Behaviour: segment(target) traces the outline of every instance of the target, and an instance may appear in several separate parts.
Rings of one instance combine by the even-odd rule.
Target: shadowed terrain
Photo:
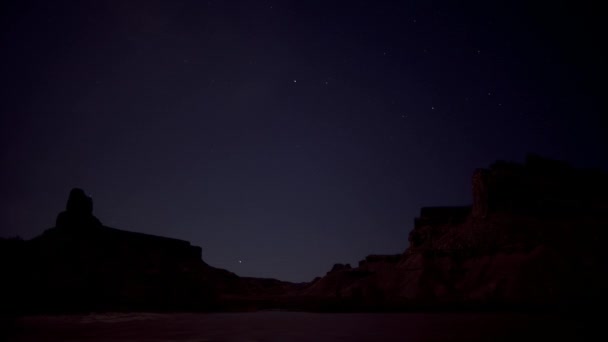
[[[422,208],[409,237],[409,247],[399,255],[369,255],[356,266],[337,264],[325,275],[307,283],[297,284],[271,279],[247,278],[208,265],[201,258],[201,248],[181,240],[126,231],[105,226],[93,214],[93,201],[80,189],[72,189],[64,212],[58,215],[56,225],[32,240],[2,239],[1,243],[3,283],[2,293],[6,296],[4,311],[11,314],[128,311],[245,311],[269,309],[323,311],[481,310],[567,310],[605,304],[608,285],[605,245],[608,225],[608,202],[605,195],[608,191],[608,176],[603,171],[574,169],[565,163],[530,155],[524,164],[498,162],[486,169],[477,169],[472,176],[473,205],[463,207],[438,207]]]
[[[169,314],[147,313],[121,313],[57,316],[36,316],[19,319],[16,332],[9,340],[16,341],[195,341],[255,342],[306,341],[328,342],[333,341],[406,341],[410,342],[469,341],[574,341],[597,340],[590,329],[591,323],[570,317],[551,315],[448,313],[435,314],[413,313],[373,314],[369,313],[331,314],[284,312],[257,312],[253,313],[220,313],[206,314],[184,313]]]
[[[279,295],[297,285],[272,279],[242,278],[228,271],[209,266],[201,258],[201,248],[182,240],[127,231],[104,226],[92,213],[93,206],[92,201],[81,189],[73,189],[70,194],[65,211],[58,215],[56,226],[45,231],[42,235],[27,241],[16,239],[2,239],[2,258],[4,278],[2,293],[9,294],[5,311],[21,313],[54,313],[104,311],[203,311],[229,309],[229,301],[222,299],[236,296]]]
[[[402,255],[372,255],[363,260],[355,267],[336,265],[328,274],[309,285],[301,294],[319,299],[320,305],[333,305],[337,308],[369,310],[399,310],[405,308],[434,309],[466,309],[565,310],[605,304],[606,298],[605,290],[608,286],[608,259],[605,251],[608,223],[608,201],[605,196],[608,190],[608,174],[597,170],[582,170],[571,168],[568,164],[530,155],[524,164],[496,162],[488,169],[477,169],[472,176],[473,203],[472,207],[440,207],[422,208],[409,237],[410,245]]]

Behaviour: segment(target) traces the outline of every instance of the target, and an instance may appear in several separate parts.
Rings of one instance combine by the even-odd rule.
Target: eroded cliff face
[[[409,246],[402,255],[394,256],[373,256],[362,262],[355,268],[334,270],[311,284],[301,293],[321,303],[331,303],[331,308],[390,309],[415,308],[498,308],[502,307],[525,308],[531,307],[544,308],[595,304],[606,299],[605,290],[608,286],[608,260],[605,246],[608,226],[608,175],[599,171],[574,169],[563,163],[532,156],[523,164],[497,162],[488,169],[475,170],[472,181],[474,204],[470,207],[445,207],[423,208],[409,236]]]

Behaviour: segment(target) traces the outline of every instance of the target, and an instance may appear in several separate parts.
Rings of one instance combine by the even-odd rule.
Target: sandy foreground
[[[209,313],[205,314],[183,313],[168,314],[150,313],[114,313],[56,316],[32,316],[19,318],[11,322],[5,330],[3,339],[10,341],[196,341],[270,342],[275,341],[508,341],[537,340],[581,341],[591,338],[591,323],[581,319],[573,319],[562,316],[543,314],[436,313],[432,314],[414,313],[356,313],[350,314],[283,312],[257,312],[253,313]]]

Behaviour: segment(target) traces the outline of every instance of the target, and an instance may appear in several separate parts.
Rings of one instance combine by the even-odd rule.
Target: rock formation
[[[488,211],[488,174],[487,170],[483,169],[476,169],[473,174],[472,181],[473,198],[472,213],[473,217],[480,218],[486,218]]]
[[[350,264],[344,264],[336,263],[338,264],[334,264],[332,268],[328,273],[335,272],[343,270],[351,269],[352,267],[351,268]]]
[[[327,274],[306,284],[293,284],[272,279],[242,278],[230,272],[209,266],[201,258],[201,248],[180,240],[121,230],[104,226],[93,215],[93,201],[80,189],[72,189],[65,211],[58,216],[56,225],[32,240],[0,239],[0,266],[4,276],[0,292],[10,295],[2,308],[14,312],[53,312],[139,310],[252,310],[266,308],[309,310],[384,310],[514,308],[562,309],[605,305],[608,285],[608,254],[605,247],[608,236],[608,174],[604,171],[575,169],[564,163],[530,155],[523,164],[496,162],[487,169],[477,169],[472,176],[473,206],[422,208],[409,237],[409,247],[399,255],[369,255],[356,266],[335,264]]]
[[[282,294],[291,284],[271,279],[241,278],[230,272],[207,265],[201,258],[201,248],[186,241],[117,229],[105,226],[93,215],[93,201],[82,189],[73,189],[70,193],[65,211],[58,215],[56,226],[31,240],[5,239],[0,240],[0,265],[4,276],[0,288],[1,293],[12,294],[4,302],[3,311],[28,313],[47,312],[120,311],[198,311],[232,309],[241,309],[245,298],[255,298],[271,291],[275,294]]]
[[[577,307],[607,302],[605,291],[608,286],[608,255],[604,247],[608,237],[608,174],[600,171],[575,169],[564,163],[529,155],[524,164],[496,162],[487,169],[477,169],[472,176],[473,203],[472,207],[443,207],[423,208],[409,236],[410,245],[403,254],[395,256],[371,256],[360,262],[358,267],[331,272],[307,286],[301,294],[324,310],[381,310],[467,308],[557,308]]]
[[[56,228],[73,229],[98,228],[102,226],[101,222],[92,214],[93,210],[93,202],[91,197],[87,196],[83,190],[78,188],[75,188],[71,190],[66,206],[66,210],[60,213],[57,218],[56,223]]]

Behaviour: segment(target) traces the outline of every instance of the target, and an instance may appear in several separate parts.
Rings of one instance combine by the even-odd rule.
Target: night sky
[[[82,187],[93,197],[96,216],[107,226],[182,239],[202,247],[205,262],[244,276],[271,277],[293,281],[309,281],[326,273],[335,262],[356,264],[368,254],[403,253],[414,218],[422,206],[469,204],[471,172],[498,159],[522,161],[528,151],[572,162],[575,166],[608,168],[605,108],[605,37],[600,34],[601,11],[582,2],[485,1],[475,2],[445,1],[138,1],[16,1],[0,4],[0,236],[32,238],[53,225],[72,187]]]

